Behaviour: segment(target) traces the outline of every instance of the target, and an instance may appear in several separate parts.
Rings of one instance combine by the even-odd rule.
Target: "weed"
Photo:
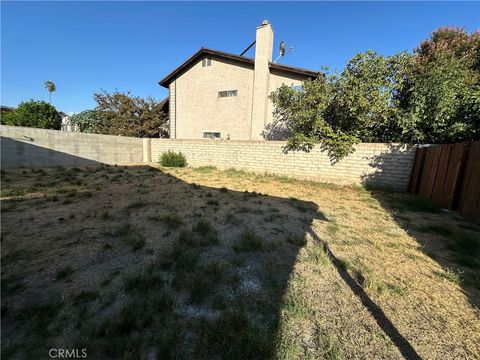
[[[225,176],[230,177],[243,177],[247,175],[247,174],[245,171],[236,169],[234,168],[229,168],[223,172]]]
[[[239,240],[233,247],[236,252],[243,252],[258,251],[263,249],[263,241],[261,237],[251,230],[247,228],[241,235]]]
[[[201,173],[210,173],[216,170],[216,167],[214,166],[201,166],[203,167],[199,167],[192,169],[196,172]]]
[[[100,297],[99,293],[95,291],[85,290],[83,290],[75,296],[73,300],[75,305],[78,305],[88,303],[94,301]]]
[[[171,230],[175,230],[179,228],[183,223],[183,222],[180,217],[176,214],[174,214],[172,213],[161,218],[162,222]]]
[[[167,167],[186,167],[187,165],[187,161],[185,156],[180,152],[177,153],[171,150],[167,150],[169,151],[163,153],[160,158],[160,162],[162,166]]]
[[[434,271],[434,275],[441,278],[445,279],[457,285],[461,285],[462,280],[459,273],[449,268],[447,268],[443,270],[445,271]]]
[[[188,241],[191,245],[204,246],[218,244],[219,240],[218,235],[216,230],[211,223],[207,220],[200,220],[192,227],[192,231],[197,235],[190,238],[192,240]]]
[[[147,203],[145,201],[141,200],[137,200],[131,203],[126,207],[128,209],[126,210],[137,209],[147,206]]]
[[[338,233],[340,229],[340,225],[334,220],[331,220],[327,226],[327,230],[329,234],[334,235]]]
[[[227,193],[228,191],[229,190],[225,187],[222,187],[218,190],[223,193]]]
[[[298,235],[290,235],[287,240],[290,244],[300,247],[302,247],[306,245],[307,243],[306,237],[305,236],[301,234],[296,234]]]
[[[127,292],[132,292],[141,293],[145,294],[156,289],[163,288],[163,281],[160,275],[154,273],[153,269],[150,268],[137,275],[133,275],[128,277],[125,281],[125,288]]]
[[[56,275],[56,280],[62,280],[70,278],[73,273],[74,273],[74,269],[70,266],[67,266],[57,272]]]
[[[209,358],[218,357],[224,359],[266,359],[272,357],[272,348],[268,339],[272,339],[273,331],[270,327],[266,329],[250,320],[244,305],[237,305],[228,310],[224,311],[218,319],[201,321],[199,332],[200,338],[196,351],[205,358]]]
[[[113,233],[113,235],[121,238],[125,243],[131,247],[133,251],[141,249],[145,244],[145,239],[139,228],[129,223],[125,223],[117,228]]]
[[[236,226],[240,224],[241,222],[235,215],[229,212],[229,214],[228,212],[225,217],[225,221],[228,225],[229,224]]]

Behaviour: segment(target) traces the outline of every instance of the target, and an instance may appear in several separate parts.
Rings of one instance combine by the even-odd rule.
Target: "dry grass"
[[[45,358],[50,347],[86,348],[91,358],[201,358],[250,359],[254,358],[307,359],[400,358],[417,354],[425,359],[450,358],[474,358],[480,353],[479,270],[480,228],[451,213],[443,213],[411,196],[295,180],[285,177],[252,175],[235,169],[219,171],[212,167],[159,170],[148,168],[91,167],[87,169],[48,169],[40,171],[7,171],[2,178],[2,358]]]

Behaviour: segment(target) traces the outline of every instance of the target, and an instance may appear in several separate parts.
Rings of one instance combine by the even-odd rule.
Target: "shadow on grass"
[[[45,210],[34,207],[39,198],[20,197],[2,202],[2,207],[15,203],[3,217],[3,231],[9,234],[2,243],[2,255],[8,259],[9,267],[2,261],[2,280],[6,280],[2,297],[2,358],[20,355],[33,358],[45,357],[50,348],[87,349],[89,358],[130,358],[265,359],[274,357],[277,350],[281,313],[291,274],[306,235],[323,244],[311,227],[314,221],[328,221],[314,203],[253,193],[220,189],[192,184],[153,168],[137,167],[121,170],[105,182],[113,182],[106,195],[100,190],[93,191],[93,196],[72,200],[95,214],[107,197],[111,200],[108,216],[91,218],[89,225],[107,220],[116,230],[95,234],[88,239],[72,231],[83,223],[37,224],[40,229],[47,227],[57,233],[55,244],[57,249],[68,249],[55,265],[47,258],[41,270],[28,262],[21,263],[25,281],[15,278],[17,253],[25,246],[40,260],[53,239],[41,235],[34,241],[28,238],[28,232],[15,225],[22,214],[29,213],[33,217]],[[416,352],[364,290],[343,268],[341,263],[324,244],[326,250],[341,277],[372,315],[382,329],[406,358],[418,358]],[[50,274],[62,263],[68,264],[68,282],[62,276],[65,266],[57,274],[57,280],[52,282]],[[78,287],[76,278],[89,278],[94,285],[90,288]],[[62,211],[59,200],[48,204],[50,211]],[[72,255],[90,246],[94,250],[80,257]],[[144,193],[142,200],[136,200],[140,183]],[[122,279],[112,281],[116,271]],[[17,286],[19,282],[27,286],[23,289]],[[113,274],[111,279],[104,279],[108,273]],[[148,235],[141,233],[146,227]]]
[[[386,164],[391,164],[391,152],[374,157],[371,164],[378,169],[375,173],[365,176],[364,181],[367,190],[392,217],[400,227],[417,241],[423,247],[423,252],[435,261],[443,268],[443,272],[434,274],[460,286],[463,292],[473,306],[479,308],[480,304],[480,225],[470,222],[457,213],[443,210],[429,200],[420,196],[397,192],[392,189],[382,187],[383,172]],[[392,151],[399,151],[395,146]]]

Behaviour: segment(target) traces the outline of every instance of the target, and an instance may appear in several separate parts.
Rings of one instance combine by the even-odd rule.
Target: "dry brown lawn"
[[[86,349],[89,359],[183,359],[375,359],[379,358],[472,359],[480,357],[480,227],[453,213],[442,212],[426,201],[408,195],[295,180],[284,177],[255,175],[232,169],[223,172],[211,167],[176,169],[101,166],[78,169],[21,170],[2,172],[2,359],[46,359],[50,348]]]

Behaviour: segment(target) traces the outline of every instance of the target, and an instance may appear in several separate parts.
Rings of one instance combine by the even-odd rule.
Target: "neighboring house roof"
[[[7,112],[14,111],[15,109],[14,107],[6,106],[5,105],[1,105],[1,112]]]
[[[163,79],[159,81],[160,85],[168,88],[169,85],[177,75],[190,68],[199,59],[207,55],[214,57],[227,59],[254,66],[255,60],[253,59],[234,54],[202,47],[202,48],[168,75]],[[321,73],[301,68],[286,65],[282,65],[270,62],[269,64],[269,68],[291,73],[298,74],[314,79],[318,77]]]

